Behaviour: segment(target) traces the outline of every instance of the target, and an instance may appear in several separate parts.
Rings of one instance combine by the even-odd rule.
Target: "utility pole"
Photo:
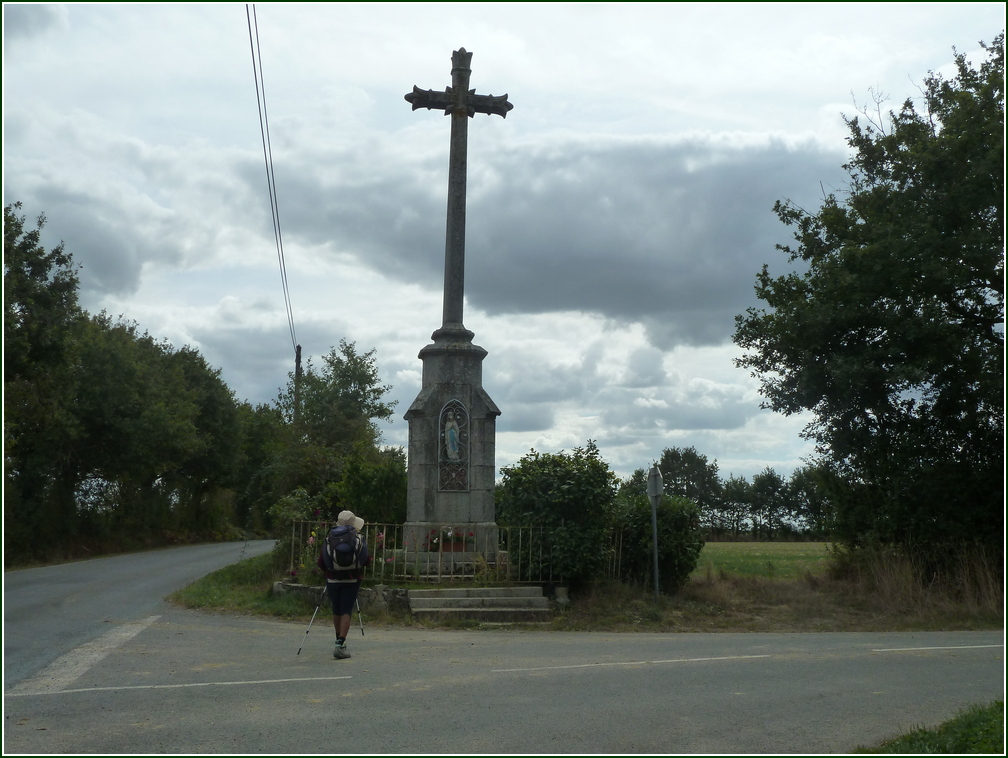
[[[654,558],[654,592],[656,601],[659,596],[659,574],[657,521],[656,517],[657,507],[663,494],[663,482],[661,473],[656,462],[649,472],[647,483],[647,493],[651,503],[652,511],[653,548]]]
[[[300,415],[300,389],[302,374],[301,351],[301,346],[296,344],[296,361],[294,381],[294,422],[295,426],[299,423]]]

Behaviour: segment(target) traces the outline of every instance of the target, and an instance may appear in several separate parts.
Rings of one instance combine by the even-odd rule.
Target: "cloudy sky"
[[[884,93],[893,108],[916,96],[927,71],[952,72],[953,47],[974,58],[1006,25],[1002,3],[740,4],[266,4],[255,5],[287,276],[297,339],[314,362],[342,339],[375,351],[380,372],[398,405],[394,421],[382,427],[387,444],[406,445],[404,413],[421,387],[419,352],[441,321],[449,121],[439,111],[412,111],[402,97],[415,85],[440,91],[450,84],[451,51],[463,46],[473,53],[471,86],[481,94],[508,94],[514,108],[506,119],[481,115],[470,121],[465,323],[485,349],[484,386],[498,406],[497,465],[511,465],[531,449],[552,453],[594,441],[621,477],[657,458],[664,447],[695,447],[728,474],[750,477],[769,465],[787,477],[813,450],[798,434],[808,419],[761,411],[757,380],[732,364],[734,317],[756,303],[753,286],[762,263],[783,274],[788,262],[773,246],[791,239],[771,210],[778,198],[815,209],[826,192],[843,193],[847,152],[843,119]],[[22,201],[28,219],[46,213],[46,247],[63,240],[80,267],[82,305],[136,321],[154,336],[198,348],[242,401],[271,402],[294,365],[273,231],[245,4],[29,4],[3,3],[3,203]]]

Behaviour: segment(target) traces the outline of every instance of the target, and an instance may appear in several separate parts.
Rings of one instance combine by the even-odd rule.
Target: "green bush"
[[[685,584],[697,565],[704,542],[700,525],[700,511],[695,502],[687,498],[663,496],[657,509],[659,588],[666,593],[677,593]],[[622,529],[621,576],[624,580],[653,586],[654,568],[654,553],[650,501],[645,494],[626,497],[621,503],[617,513],[617,529]]]
[[[533,450],[513,466],[502,468],[502,482],[495,491],[498,522],[503,526],[544,527],[542,553],[553,575],[573,584],[598,578],[605,567],[607,539],[616,490],[616,478],[592,440],[583,448],[575,448],[571,453],[541,454]]]

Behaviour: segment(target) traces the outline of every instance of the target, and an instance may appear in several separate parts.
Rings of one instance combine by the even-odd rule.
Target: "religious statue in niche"
[[[469,415],[465,406],[459,400],[450,400],[442,409],[439,419],[439,489],[443,491],[469,491]]]
[[[455,418],[455,412],[449,412],[447,416],[447,420],[445,424],[445,442],[447,457],[450,460],[458,460],[460,456],[459,437],[459,428]]]

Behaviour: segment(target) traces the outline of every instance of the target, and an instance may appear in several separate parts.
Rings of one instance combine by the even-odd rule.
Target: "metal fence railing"
[[[430,581],[473,580],[485,582],[549,583],[560,582],[563,578],[555,573],[551,559],[549,528],[445,524],[426,525],[419,531],[415,525],[369,523],[362,529],[372,561],[364,577],[376,581]],[[325,521],[294,521],[291,526],[290,565],[292,574],[314,568],[324,539],[333,525]],[[618,577],[622,553],[622,533],[614,532],[607,547],[606,575],[610,578]]]

